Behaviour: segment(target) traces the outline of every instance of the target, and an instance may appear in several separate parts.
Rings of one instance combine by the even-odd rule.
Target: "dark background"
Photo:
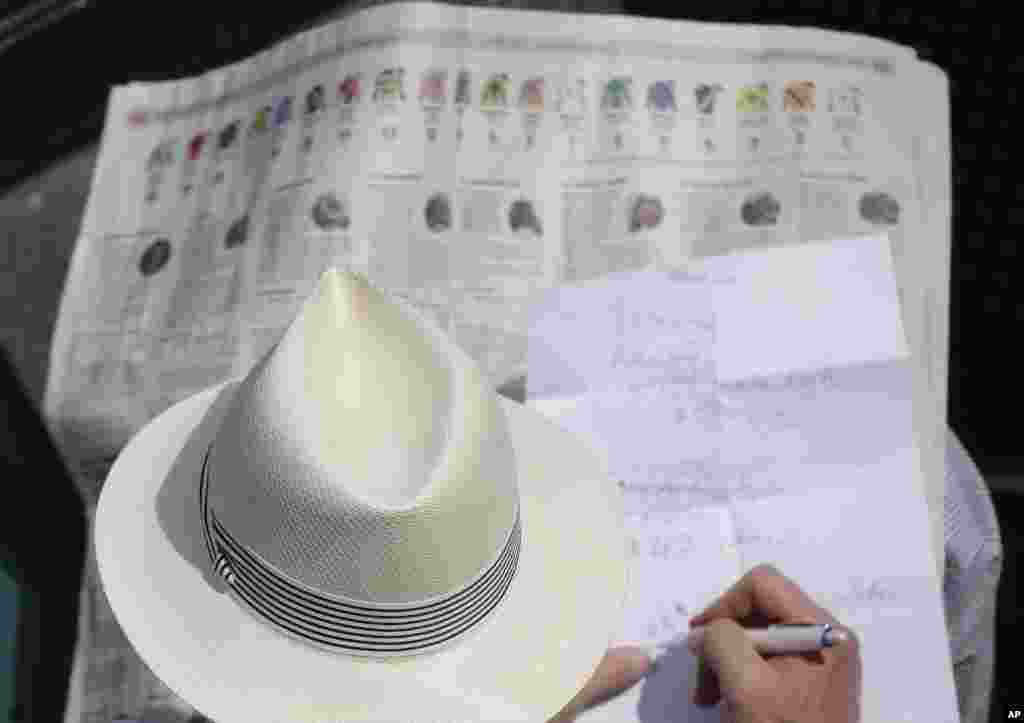
[[[110,86],[132,82],[162,81],[196,75],[243,59],[294,33],[343,3],[320,0],[272,4],[273,14],[236,3],[176,3],[167,5],[113,0],[94,0],[81,9],[64,15],[52,14],[53,22],[26,36],[0,56],[8,105],[4,116],[0,155],[0,191],[39,171],[71,151],[99,140],[105,117],[105,106]],[[10,19],[16,9],[36,5],[58,5],[70,7],[76,3],[0,3]]]
[[[1017,231],[1024,219],[1024,184],[1011,160],[1016,149],[1017,86],[1024,78],[1024,64],[1008,13],[993,3],[894,5],[873,0],[866,3],[771,0],[755,4],[733,0],[678,4],[625,0],[626,14],[674,19],[811,26],[868,34],[909,45],[948,72],[951,82],[954,216],[953,221],[949,412],[950,423],[985,475],[1024,474],[1024,451],[1016,418],[1017,403],[1023,400],[1017,380],[1017,347],[1024,324],[1024,303]],[[98,0],[0,54],[8,103],[0,139],[0,194],[64,156],[99,139],[109,86],[132,81],[154,81],[194,75],[242,59],[290,35],[338,6],[336,2],[274,3],[272,15],[230,3],[187,3],[168,6]],[[913,106],[912,90],[907,97],[908,108]]]

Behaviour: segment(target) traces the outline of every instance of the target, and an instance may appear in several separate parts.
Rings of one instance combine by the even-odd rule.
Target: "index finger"
[[[702,612],[691,620],[691,626],[703,625],[715,619],[725,617],[737,620],[753,617],[764,617],[774,622],[836,623],[835,619],[825,610],[813,602],[805,592],[772,565],[762,564],[752,569]]]

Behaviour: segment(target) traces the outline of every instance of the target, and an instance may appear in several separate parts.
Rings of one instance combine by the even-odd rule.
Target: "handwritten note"
[[[619,638],[621,642],[649,639],[668,640],[687,631],[690,618],[719,595],[732,580],[723,571],[737,572],[739,565],[738,550],[729,511],[723,506],[706,506],[680,512],[672,518],[650,519],[641,525],[631,524],[629,539],[635,592],[643,592],[627,607]]]
[[[706,376],[709,369],[713,326],[711,300],[707,290],[712,281],[699,277],[676,281],[664,274],[652,275],[641,272],[626,272],[605,277],[597,284],[588,283],[564,287],[570,292],[548,297],[545,303],[533,306],[529,317],[532,333],[528,350],[528,367],[539,371],[535,377],[528,375],[528,396],[551,397],[571,395],[591,390],[677,381],[692,381]],[[555,334],[572,329],[572,344],[564,344]],[[673,298],[673,307],[666,310],[664,298]]]
[[[527,390],[528,403],[580,436],[603,457],[621,485],[634,585],[617,641],[669,639],[687,630],[690,619],[757,563],[772,562],[861,636],[864,667],[863,720],[957,720],[956,704],[939,581],[936,576],[911,406],[913,379],[886,237],[749,252],[692,263],[683,273],[636,272],[555,290],[532,309]],[[689,703],[694,663],[686,651],[668,656],[658,672],[625,694],[580,717],[585,722],[719,720]],[[899,672],[913,660],[913,682]]]

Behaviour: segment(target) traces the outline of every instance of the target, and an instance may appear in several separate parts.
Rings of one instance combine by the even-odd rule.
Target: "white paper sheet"
[[[815,600],[860,634],[863,647],[863,721],[959,720],[946,632],[912,413],[912,367],[904,335],[889,242],[884,236],[736,254],[691,265],[685,274],[636,273],[550,292],[532,311],[527,401],[602,452],[622,484],[634,585],[617,642],[670,638],[688,628],[689,619],[751,568],[764,561],[777,565]],[[700,711],[688,701],[695,682],[694,662],[685,650],[672,650],[656,673],[617,699],[582,716],[585,721],[664,721],[717,720],[718,712]],[[902,673],[912,665],[913,681]],[[536,388],[551,396],[536,398]]]

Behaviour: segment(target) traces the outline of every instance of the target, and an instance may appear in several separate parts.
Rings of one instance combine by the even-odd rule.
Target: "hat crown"
[[[379,607],[427,604],[465,590],[495,567],[518,528],[519,497],[514,453],[502,407],[473,362],[432,322],[355,274],[329,269],[277,345],[244,378],[208,453],[204,502],[220,527],[253,558],[302,590],[333,599]]]

